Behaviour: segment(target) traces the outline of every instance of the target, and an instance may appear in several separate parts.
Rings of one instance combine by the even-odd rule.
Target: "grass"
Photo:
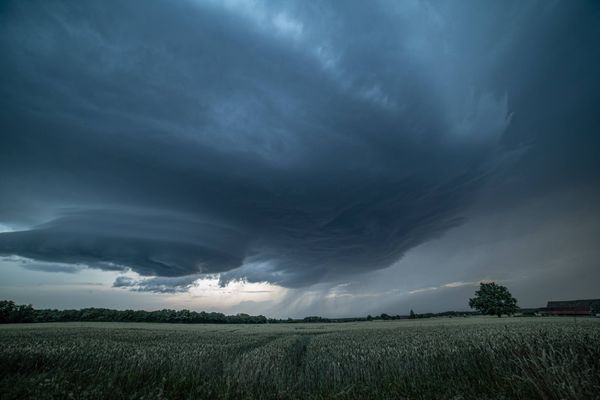
[[[411,321],[361,322],[340,324],[208,325],[183,325],[128,323],[64,323],[9,325],[0,326],[0,399],[163,399],[220,399],[368,398],[387,399],[600,399],[600,320],[565,318],[480,318],[476,317]]]

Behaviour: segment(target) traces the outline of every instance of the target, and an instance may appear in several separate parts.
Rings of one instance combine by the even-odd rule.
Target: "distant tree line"
[[[438,313],[415,314],[412,309],[410,315],[389,315],[385,313],[376,316],[339,318],[325,318],[318,316],[310,316],[300,319],[281,319],[267,318],[261,315],[254,316],[242,313],[234,315],[226,315],[215,312],[198,312],[187,310],[177,310],[166,309],[154,311],[134,310],[117,310],[102,308],[91,308],[64,310],[50,309],[35,309],[30,305],[18,305],[9,300],[2,300],[0,304],[0,324],[5,323],[61,322],[76,322],[80,321],[99,322],[144,322],[167,323],[190,323],[199,324],[206,323],[229,324],[297,323],[335,323],[364,321],[409,319],[439,317],[458,317],[481,314],[477,312],[462,312],[450,311]]]
[[[269,318],[267,323],[334,323],[383,320],[382,321],[392,320],[413,319],[440,317],[463,317],[475,315],[480,315],[481,313],[477,311],[449,311],[437,313],[430,313],[416,314],[412,309],[410,315],[390,315],[383,313],[379,315],[363,317],[331,318],[325,318],[317,316],[311,316],[300,319],[294,319],[290,318],[286,319],[277,319]]]
[[[101,308],[87,308],[76,310],[35,309],[30,305],[17,305],[12,301],[0,301],[0,323],[56,322],[92,321],[97,322],[148,322],[171,323],[209,323],[232,324],[259,324],[267,322],[267,318],[261,315],[253,316],[247,314],[227,315],[215,312],[198,312],[186,310],[174,310],[166,309],[155,311],[131,310],[116,310]]]

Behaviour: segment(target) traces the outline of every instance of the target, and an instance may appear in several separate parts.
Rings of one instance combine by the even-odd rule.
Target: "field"
[[[337,324],[205,325],[188,325],[125,323],[69,323],[0,325],[0,398],[5,399],[159,399],[228,398],[285,399],[289,398],[466,399],[600,399],[600,319],[548,318],[496,318],[474,317],[466,318],[365,322]]]

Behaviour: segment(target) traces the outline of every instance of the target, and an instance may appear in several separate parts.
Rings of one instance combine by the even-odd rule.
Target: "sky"
[[[600,3],[592,1],[268,1],[217,0],[72,2],[50,1],[4,1],[0,10],[0,297],[42,308],[107,307],[121,309],[192,309],[286,317],[400,314],[468,309],[467,301],[481,281],[495,281],[508,287],[523,307],[543,306],[549,300],[600,297],[600,43]]]

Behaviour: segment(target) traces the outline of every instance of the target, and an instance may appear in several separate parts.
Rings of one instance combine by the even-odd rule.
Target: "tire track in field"
[[[229,387],[237,388],[242,391],[248,387],[261,387],[282,394],[294,390],[304,382],[306,358],[308,346],[313,337],[320,334],[311,333],[311,334],[278,335],[274,339],[263,345],[240,354],[224,371],[226,378]]]

